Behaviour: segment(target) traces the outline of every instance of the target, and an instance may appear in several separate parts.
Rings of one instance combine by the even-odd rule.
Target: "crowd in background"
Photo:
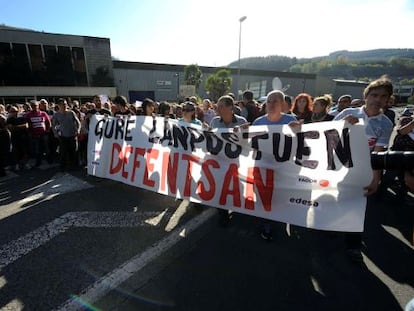
[[[355,99],[346,94],[340,96],[335,105],[330,94],[314,97],[304,92],[292,97],[280,91],[274,91],[269,93],[264,103],[255,102],[253,91],[245,90],[240,101],[231,93],[224,95],[216,102],[194,96],[188,97],[182,103],[160,102],[147,98],[138,104],[130,104],[124,96],[117,96],[111,99],[95,95],[89,102],[81,103],[77,100],[69,101],[61,97],[53,104],[44,99],[27,103],[7,105],[0,105],[0,177],[7,174],[6,168],[16,171],[33,169],[45,163],[50,164],[57,163],[62,171],[75,170],[87,166],[87,151],[88,129],[91,116],[97,114],[117,117],[138,115],[166,117],[200,125],[207,129],[247,127],[253,125],[289,124],[291,126],[300,126],[305,123],[326,122],[333,120],[346,120],[352,124],[363,118],[366,122],[366,133],[371,151],[385,150],[406,151],[414,151],[414,117],[411,113],[403,116],[397,120],[394,110],[390,109],[394,100],[391,80],[380,79],[371,83],[364,92],[363,99]],[[408,186],[414,178],[412,170],[409,175],[401,171],[397,176],[404,190],[404,177]],[[367,188],[367,195],[375,193],[382,177],[374,174],[374,181]],[[353,248],[357,248],[356,259],[360,261],[360,236],[355,240],[350,239]],[[263,239],[272,239],[270,230],[265,223],[262,235]],[[220,218],[223,224],[228,224],[230,214],[224,209]],[[397,136],[390,142],[391,133],[395,127]]]
[[[95,95],[90,101],[82,103],[76,100],[67,102],[63,97],[59,99],[54,103],[43,99],[20,104],[0,105],[0,176],[5,176],[7,167],[15,171],[30,169],[38,167],[44,163],[58,163],[63,171],[84,167],[87,163],[87,140],[89,119],[92,114],[99,114],[113,116],[131,115],[166,116],[209,127],[214,117],[220,115],[217,103],[207,98],[203,99],[195,96],[188,97],[181,103],[164,101],[160,102],[147,98],[139,105],[129,103],[123,95],[102,102],[102,97]],[[283,103],[282,113],[293,115],[303,123],[319,122],[332,120],[341,111],[350,107],[361,107],[364,103],[363,99],[353,99],[349,94],[339,97],[335,106],[330,95],[313,97],[305,92],[292,97],[286,94]],[[246,90],[242,95],[242,100],[237,100],[232,93],[227,94],[233,102],[232,109],[234,115],[245,118],[246,122],[253,124],[256,119],[266,114],[266,102],[260,103],[254,100],[253,92]],[[394,148],[409,150],[414,150],[414,140],[403,130],[404,135],[398,135],[398,143]],[[395,112],[387,107],[383,107],[384,112],[395,125]],[[399,126],[403,126],[410,122],[413,116],[405,116]],[[389,106],[393,105],[391,96]]]

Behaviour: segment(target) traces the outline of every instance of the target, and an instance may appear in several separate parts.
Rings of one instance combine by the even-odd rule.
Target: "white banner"
[[[88,174],[114,180],[163,194],[245,214],[317,229],[338,231],[363,232],[366,199],[362,188],[370,183],[372,176],[367,138],[362,124],[351,125],[342,121],[333,121],[302,125],[300,132],[295,132],[288,126],[254,126],[235,134],[232,129],[205,130],[196,125],[160,117],[155,118],[139,116],[120,118],[94,116],[90,124],[88,148]]]

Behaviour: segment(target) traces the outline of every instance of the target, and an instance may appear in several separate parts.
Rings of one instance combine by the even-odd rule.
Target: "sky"
[[[414,26],[414,0],[239,0],[235,1],[219,0],[75,0],[68,1],[33,0],[0,0],[0,24],[46,32],[110,38],[112,55],[117,60],[156,63],[208,66],[226,66],[230,63],[238,60],[239,50],[239,37],[241,28],[241,58],[261,56],[277,55],[301,58],[323,56],[338,50],[358,51],[382,48],[414,48],[412,33]],[[242,16],[247,16],[243,22],[238,21]]]

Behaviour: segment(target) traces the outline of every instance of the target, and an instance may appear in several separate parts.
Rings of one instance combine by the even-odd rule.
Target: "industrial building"
[[[57,97],[69,97],[75,99],[88,99],[95,94],[107,94],[115,97],[116,91],[113,81],[113,69],[109,39],[92,37],[58,34],[54,34],[4,26],[0,26],[0,101],[4,104],[18,102],[24,102],[34,98],[45,98],[53,101]]]
[[[223,68],[199,66],[202,73],[202,81],[198,91],[185,85],[184,76],[184,69],[187,64],[177,65],[112,60],[111,54],[110,39],[106,38],[49,33],[11,27],[2,25],[0,29],[0,103],[7,104],[43,98],[53,101],[59,97],[76,99],[82,102],[90,100],[93,95],[107,95],[111,97],[124,94],[131,103],[146,97],[159,101],[166,100],[171,101],[182,100],[185,96],[192,95],[195,91],[201,98],[208,98],[209,94],[205,90],[205,82],[208,76]],[[263,97],[276,86],[293,97],[303,92],[316,96],[324,94],[331,94],[335,100],[342,94],[350,94],[357,98],[361,97],[367,83],[356,81],[334,80],[310,74],[248,69],[226,68],[230,70],[233,82],[230,91],[238,96],[245,89],[252,90],[256,98]],[[412,95],[413,91],[405,86],[397,91],[401,97]]]

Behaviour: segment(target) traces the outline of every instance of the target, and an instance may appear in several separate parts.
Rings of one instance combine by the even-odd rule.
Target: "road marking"
[[[46,243],[53,238],[60,234],[65,232],[73,227],[94,228],[99,228],[122,227],[126,228],[131,227],[150,226],[151,224],[147,223],[147,219],[157,216],[160,212],[152,211],[145,212],[69,212],[60,217],[29,233],[1,246],[0,249],[0,270],[30,252]],[[165,217],[169,217],[172,213],[164,213]]]
[[[76,310],[80,310],[84,304],[89,305],[101,298],[111,290],[119,286],[133,275],[141,270],[149,263],[158,257],[194,230],[212,217],[217,211],[213,209],[208,209],[185,224],[175,229],[168,235],[151,247],[127,261],[85,289],[78,295],[73,298],[68,300],[57,309],[58,311]]]
[[[184,199],[174,213],[165,210],[161,212],[154,211],[140,212],[136,209],[132,212],[71,212],[63,215],[27,234],[0,247],[0,271],[23,256],[43,245],[58,235],[65,232],[73,227],[100,228],[154,226],[158,225],[164,217],[170,218],[164,230],[171,233],[143,252],[138,254],[82,291],[78,296],[74,296],[59,307],[59,310],[78,310],[82,308],[80,302],[92,303],[102,297],[112,289],[118,286],[189,234],[215,214],[215,209],[208,209],[181,226],[176,228],[180,219],[188,210],[190,202]],[[24,199],[4,206],[0,211],[0,220],[61,194],[94,187],[87,182],[68,174],[57,174],[48,181],[24,192],[31,192]]]
[[[35,187],[21,192],[21,194],[25,194],[27,192],[31,192],[26,197],[16,202],[14,202],[4,205],[0,210],[0,220],[16,214],[41,203],[52,199],[57,196],[62,194],[94,187],[94,186],[83,180],[68,174],[58,173],[49,180]]]

